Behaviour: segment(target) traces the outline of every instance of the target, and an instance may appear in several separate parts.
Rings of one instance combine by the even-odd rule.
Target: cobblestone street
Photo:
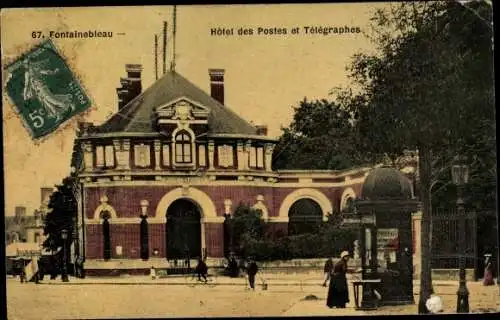
[[[350,286],[351,302],[345,310],[329,309],[325,306],[326,288],[319,286],[319,281],[307,275],[274,275],[266,278],[270,288],[264,292],[259,285],[255,292],[246,290],[244,278],[233,279],[218,277],[215,285],[186,284],[186,277],[152,280],[146,277],[71,279],[71,283],[63,283],[59,280],[46,280],[41,284],[37,285],[33,283],[21,284],[18,279],[7,278],[7,297],[8,319],[56,319],[142,317],[259,316],[353,315],[396,314],[416,314],[418,306],[386,307],[368,313],[354,310],[354,297]],[[478,282],[469,282],[471,312],[500,312],[500,292],[497,286],[484,287]],[[452,313],[455,307],[457,283],[453,281],[435,281],[435,292],[443,298],[445,311]],[[306,301],[302,299],[309,295],[315,295],[319,300]],[[415,282],[415,293],[419,292]],[[418,294],[414,298],[418,302]]]

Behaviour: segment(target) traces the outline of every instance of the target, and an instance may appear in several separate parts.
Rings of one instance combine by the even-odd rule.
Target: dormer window
[[[175,137],[175,151],[176,163],[181,164],[192,164],[192,142],[191,137],[187,131],[180,131]]]

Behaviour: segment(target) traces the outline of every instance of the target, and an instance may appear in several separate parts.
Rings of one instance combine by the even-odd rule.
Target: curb
[[[168,285],[191,286],[244,286],[248,283],[204,283],[180,282],[175,282],[171,283],[167,282],[73,282],[59,282],[47,283],[41,282],[37,285],[101,285]],[[316,284],[284,283],[268,283],[268,285],[275,286],[309,286],[320,287],[326,290],[321,284]],[[255,284],[259,287],[260,285]]]

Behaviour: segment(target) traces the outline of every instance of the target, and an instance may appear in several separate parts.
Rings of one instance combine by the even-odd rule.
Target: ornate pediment
[[[205,107],[199,103],[189,99],[185,97],[183,97],[167,103],[157,108],[156,111],[158,118],[168,120],[178,120],[183,121],[196,120],[200,120],[207,119],[209,114],[209,110]]]

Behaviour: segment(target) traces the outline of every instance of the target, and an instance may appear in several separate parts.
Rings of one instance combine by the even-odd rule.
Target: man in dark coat
[[[258,267],[256,263],[253,259],[254,258],[249,258],[248,264],[247,266],[247,270],[249,285],[251,289],[255,290],[255,277],[258,271]]]
[[[349,254],[346,250],[341,253],[341,257],[340,261],[335,264],[332,272],[329,287],[327,299],[327,306],[330,308],[336,307],[337,308],[345,308],[345,304],[349,302],[348,287],[346,275],[347,269],[347,263],[349,259]]]
[[[198,263],[195,269],[195,272],[198,277],[198,281],[201,281],[201,277],[203,277],[204,281],[207,282],[207,278],[208,268],[205,262],[200,258],[198,261]]]
[[[324,266],[324,280],[323,285],[325,288],[328,281],[329,279],[330,281],[330,275],[333,268],[334,267],[332,258],[328,258]]]

